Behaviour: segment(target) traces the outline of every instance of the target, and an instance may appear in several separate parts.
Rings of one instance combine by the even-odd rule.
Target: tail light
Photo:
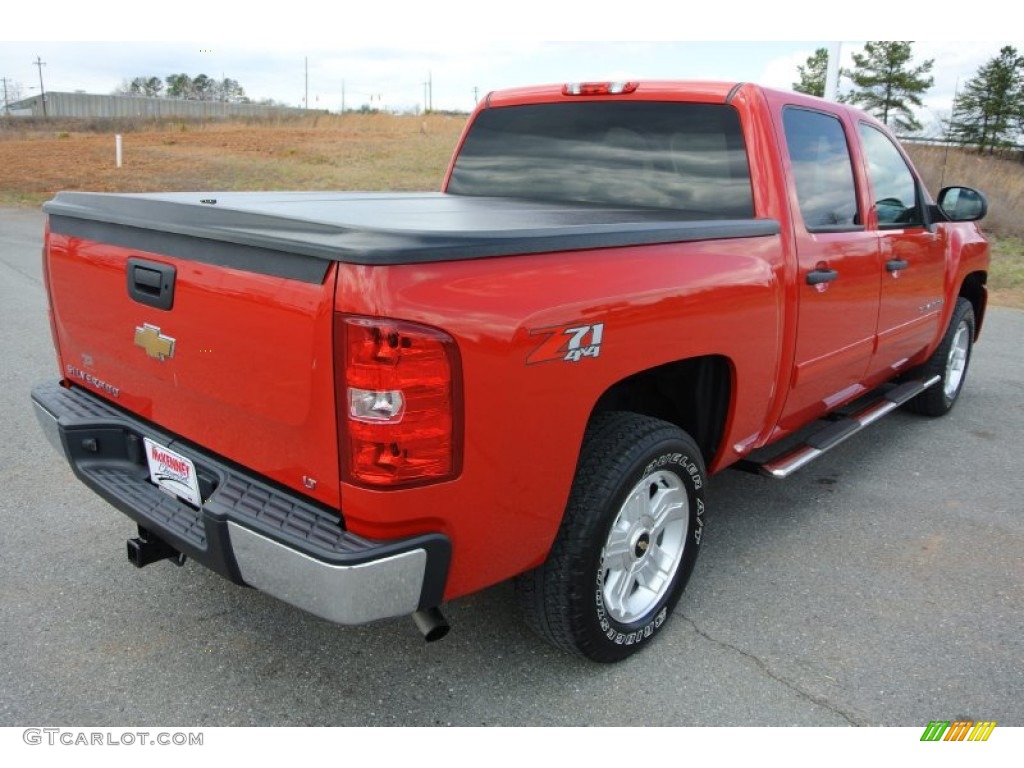
[[[454,339],[440,330],[404,321],[335,315],[336,373],[339,379],[338,405],[339,437],[342,476],[346,481],[373,487],[397,487],[443,481],[457,476],[461,459],[461,415],[460,361]]]

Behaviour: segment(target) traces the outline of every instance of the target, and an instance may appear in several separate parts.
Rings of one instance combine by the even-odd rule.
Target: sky
[[[799,0],[773,4],[771,16],[763,14],[767,4],[732,0],[727,11],[693,10],[680,3],[637,1],[545,4],[537,0],[487,5],[446,0],[393,0],[386,4],[311,4],[306,0],[260,6],[274,11],[273,16],[231,4],[179,0],[172,6],[114,2],[68,3],[58,0],[44,25],[28,10],[14,10],[0,29],[0,75],[19,83],[24,97],[39,93],[39,69],[32,63],[41,56],[43,84],[48,91],[112,92],[127,78],[185,73],[237,79],[253,99],[271,98],[298,107],[305,101],[307,61],[309,107],[336,111],[365,104],[398,110],[423,108],[429,90],[433,108],[467,111],[490,90],[521,85],[616,79],[709,79],[749,81],[788,89],[797,78],[797,66],[838,31],[833,23],[794,21],[821,16],[822,3]],[[1024,41],[964,41],[943,39],[944,35],[983,36],[978,21],[941,15],[943,0],[937,0],[925,14],[887,13],[885,22],[844,20],[842,31],[868,39],[896,36],[930,38],[914,42],[915,63],[934,58],[934,84],[918,117],[924,124],[935,124],[949,112],[955,89],[1008,43],[1024,52]],[[842,41],[843,66],[851,65],[851,54],[862,49],[864,40]],[[664,39],[666,31],[678,32],[678,38],[736,37],[731,41]],[[780,33],[799,41],[771,39]],[[914,14],[932,19],[924,26]]]

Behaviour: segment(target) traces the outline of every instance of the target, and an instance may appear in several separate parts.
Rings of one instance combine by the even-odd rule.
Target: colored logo
[[[162,334],[159,327],[146,323],[135,329],[134,343],[146,351],[147,355],[162,362],[166,359],[174,356],[175,339]]]
[[[995,721],[980,721],[976,723],[972,721],[931,721],[921,736],[921,741],[987,741],[997,724]]]
[[[599,358],[603,335],[604,323],[596,323],[533,329],[529,332],[531,336],[545,335],[544,341],[531,352],[526,361],[528,365],[554,361],[577,362],[586,357]]]

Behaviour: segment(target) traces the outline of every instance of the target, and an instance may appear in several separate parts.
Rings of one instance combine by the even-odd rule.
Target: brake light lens
[[[629,94],[635,92],[638,86],[637,82],[616,81],[614,82],[589,82],[564,84],[562,91],[563,95],[570,96],[588,96]]]
[[[449,335],[437,329],[405,321],[336,315],[336,370],[339,377],[339,449],[345,481],[375,487],[399,487],[447,480],[457,476],[461,459],[461,412],[460,365],[456,344]]]

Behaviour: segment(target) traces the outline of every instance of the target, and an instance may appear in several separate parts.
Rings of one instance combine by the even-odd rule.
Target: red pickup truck
[[[139,525],[127,551],[134,565],[188,558],[331,621],[350,624],[412,613],[428,640],[447,632],[440,604],[513,577],[530,624],[555,645],[598,661],[617,661],[649,643],[665,623],[691,574],[707,523],[707,476],[732,465],[782,478],[900,404],[935,417],[956,403],[985,310],[988,247],[975,223],[987,210],[983,195],[966,187],[946,188],[933,200],[898,144],[878,121],[850,107],[743,83],[626,82],[574,84],[492,92],[467,124],[440,193],[197,193],[113,195],[66,191],[48,203],[44,269],[61,380],[37,386],[32,396],[41,425],[80,479]],[[787,450],[754,463],[751,453],[789,437]]]

